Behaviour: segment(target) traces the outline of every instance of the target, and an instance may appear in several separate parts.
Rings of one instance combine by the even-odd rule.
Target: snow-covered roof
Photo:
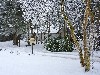
[[[56,33],[60,30],[58,29],[54,29],[52,25],[50,28],[50,33]],[[42,33],[40,32],[44,33],[42,32],[48,33],[48,31],[47,30],[43,31],[42,30],[38,30],[38,33]],[[37,33],[37,29],[35,29],[34,32]]]

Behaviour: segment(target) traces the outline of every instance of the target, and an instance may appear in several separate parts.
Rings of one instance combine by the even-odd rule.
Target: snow
[[[34,54],[31,54],[31,46],[26,47],[27,43],[23,41],[21,41],[21,47],[20,47],[13,45],[12,46],[12,41],[9,41],[5,42],[0,42],[0,75],[100,75],[100,51],[96,52],[94,52],[94,56],[93,58],[95,61],[92,66],[95,67],[88,72],[86,72],[85,73],[84,68],[82,68],[79,62],[79,59],[77,51],[71,52],[50,52],[45,50],[43,46],[44,45],[38,44],[39,45],[34,45]]]

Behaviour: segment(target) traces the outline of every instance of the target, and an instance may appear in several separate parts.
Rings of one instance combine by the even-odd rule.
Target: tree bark
[[[88,20],[89,14],[91,18],[90,11],[90,0],[87,0],[86,3],[86,7],[84,19],[83,23],[84,21],[83,26],[83,37],[84,41],[83,39],[84,47],[84,55],[85,67],[85,71],[89,71],[90,69],[90,52],[88,47],[87,46],[87,37],[86,39],[87,35],[86,29],[88,22]]]
[[[18,45],[17,35],[16,32],[13,34],[13,45]]]
[[[84,67],[84,60],[82,50],[80,47],[78,42],[75,36],[74,32],[74,28],[71,23],[68,19],[69,18],[65,15],[64,10],[64,0],[61,0],[61,12],[63,16],[65,21],[67,22],[70,29],[71,35],[73,38],[72,38],[74,42],[74,43],[76,46],[78,50],[79,54],[80,62],[82,67]]]

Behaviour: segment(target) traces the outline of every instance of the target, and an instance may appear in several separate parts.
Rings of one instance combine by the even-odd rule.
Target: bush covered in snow
[[[62,38],[59,37],[55,38],[50,38],[45,41],[45,45],[44,45],[47,50],[53,52],[72,52],[73,50],[73,44],[68,37]]]

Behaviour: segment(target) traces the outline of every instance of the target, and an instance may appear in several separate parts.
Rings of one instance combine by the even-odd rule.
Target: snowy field
[[[34,46],[34,54],[31,54],[31,46],[26,47],[27,43],[23,41],[21,41],[21,47],[14,46],[12,43],[12,41],[8,41],[6,42],[0,42],[0,75],[100,75],[100,51],[96,52],[94,52],[94,54],[93,58],[91,58],[92,63],[94,61],[95,61],[92,66],[93,68],[94,69],[90,68],[92,69],[88,72],[84,72],[84,68],[82,68],[79,62],[79,59],[77,51],[71,52],[51,52],[47,51],[42,47],[44,46],[39,44]]]

